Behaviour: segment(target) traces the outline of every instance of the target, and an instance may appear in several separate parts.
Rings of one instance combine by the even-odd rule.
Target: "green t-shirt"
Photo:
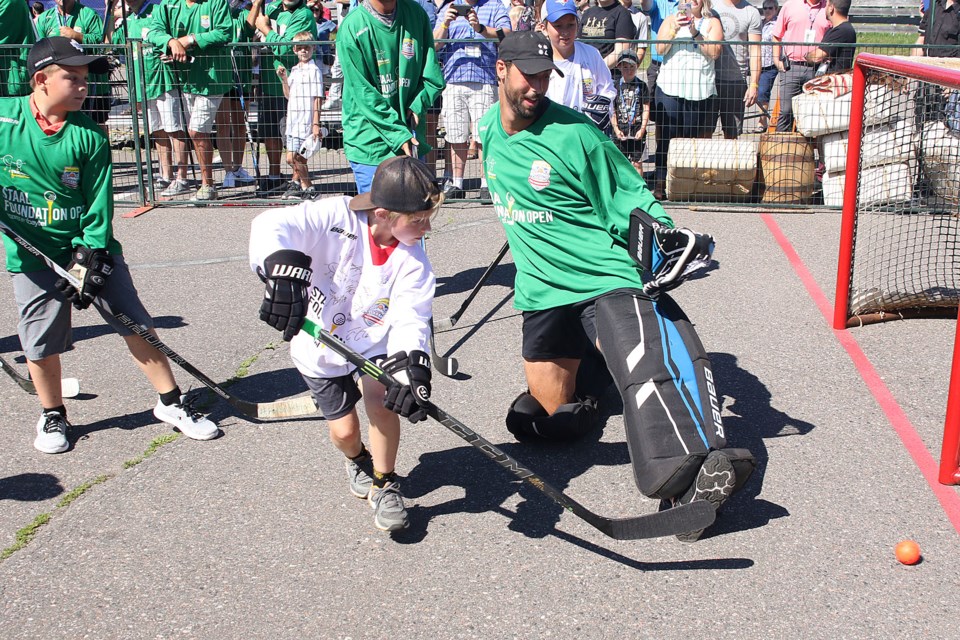
[[[164,54],[169,54],[169,39],[192,35],[196,38],[196,45],[187,48],[187,55],[195,58],[193,62],[170,64],[175,84],[178,80],[186,93],[221,97],[234,85],[228,45],[233,41],[233,21],[226,0],[198,0],[192,3],[185,0],[165,0],[152,13],[153,22],[147,39]]]
[[[495,211],[505,229],[517,271],[515,283],[515,307],[523,311],[542,310],[584,301],[618,289],[643,286],[637,266],[627,252],[630,212],[638,207],[672,228],[672,222],[631,163],[587,116],[550,101],[540,117],[524,131],[508,136],[502,126],[498,102],[493,105],[479,121],[479,134],[484,156],[484,168]]]
[[[0,45],[32,45],[35,41],[35,36],[28,6],[23,0],[0,0]],[[25,95],[30,93],[29,78],[26,69],[26,63],[29,47],[17,48],[0,48],[0,97]]]
[[[104,24],[99,15],[92,9],[75,2],[71,11],[65,15],[61,14],[56,7],[44,11],[37,19],[36,26],[38,38],[60,36],[60,28],[64,26],[77,30],[82,34],[82,45],[99,45],[103,43],[104,35]],[[107,74],[90,74],[88,81],[88,95],[95,96],[110,95],[110,89]],[[107,51],[103,48],[90,48],[87,53],[95,55],[104,55]]]
[[[109,141],[101,129],[87,116],[78,112],[69,113],[66,124],[54,135],[47,135],[40,128],[32,114],[28,96],[0,99],[0,191],[3,219],[13,229],[50,258],[65,267],[70,263],[72,247],[105,248],[113,255],[121,254],[121,245],[114,239],[112,226],[113,210],[112,171]],[[4,236],[7,270],[14,273],[44,270],[46,265]]]
[[[275,71],[282,64],[289,72],[298,62],[298,58],[293,52],[291,45],[277,46],[271,43],[291,41],[296,34],[305,31],[311,33],[311,40],[317,40],[316,23],[312,13],[304,2],[291,12],[284,8],[279,0],[267,6],[264,12],[271,22],[272,30],[264,39],[268,45],[260,51],[264,52],[261,59],[260,87],[263,95],[284,96],[281,82]]]
[[[444,81],[436,56],[433,37],[426,12],[412,0],[398,0],[395,19],[390,28],[369,13],[362,4],[350,12],[340,25],[336,41],[338,56],[343,72],[342,117],[345,153],[348,160],[362,164],[375,165],[390,157],[397,155],[402,145],[412,138],[406,121],[409,110],[418,115],[417,137],[420,155],[429,152],[425,132],[425,113],[434,103],[444,89]]]
[[[146,41],[147,37],[152,26],[152,14],[159,5],[149,2],[142,6],[139,13],[128,13],[126,25],[122,25],[112,34],[112,43],[118,45],[126,45],[128,31],[131,39],[145,41],[135,46],[135,60],[127,64],[130,79],[134,86],[135,99],[139,102],[143,100],[143,82],[145,82],[147,100],[154,100],[174,87],[172,73],[168,66],[160,61],[161,50]],[[144,81],[142,82],[139,76],[141,65],[144,70]],[[140,56],[136,56],[137,48],[140,52]]]

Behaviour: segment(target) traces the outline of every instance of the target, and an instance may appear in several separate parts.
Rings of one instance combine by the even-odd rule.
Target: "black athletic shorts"
[[[99,125],[106,123],[109,117],[111,108],[111,96],[104,95],[102,96],[88,96],[83,106],[83,110]]]
[[[344,417],[352,412],[355,406],[362,396],[357,382],[352,375],[346,375],[334,378],[315,378],[303,375],[305,381],[320,412],[326,420],[333,420]]]
[[[281,130],[280,125],[281,120],[286,116],[287,102],[283,96],[260,96],[258,103],[257,136],[259,141],[270,139],[285,139],[285,132]]]
[[[526,311],[522,313],[522,355],[525,360],[551,360],[563,358],[581,359],[596,342],[597,334],[595,318],[595,298],[581,303],[537,311]]]

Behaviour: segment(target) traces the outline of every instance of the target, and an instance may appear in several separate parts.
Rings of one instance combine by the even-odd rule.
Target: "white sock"
[[[463,187],[463,177],[459,177],[459,178],[454,177],[452,180],[453,186],[459,189]]]

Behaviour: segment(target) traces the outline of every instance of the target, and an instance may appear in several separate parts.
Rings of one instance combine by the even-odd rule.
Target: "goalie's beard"
[[[534,90],[524,91],[511,91],[510,87],[505,87],[504,90],[506,101],[513,112],[520,118],[526,120],[534,120],[541,115],[546,108],[546,104],[545,95]],[[529,101],[534,103],[531,107],[524,102]]]

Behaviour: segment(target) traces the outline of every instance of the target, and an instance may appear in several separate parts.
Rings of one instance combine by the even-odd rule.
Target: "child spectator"
[[[153,333],[153,322],[139,299],[112,228],[113,207],[112,172],[109,140],[93,120],[81,112],[89,73],[105,73],[108,67],[106,57],[85,55],[81,45],[64,36],[40,39],[30,51],[27,64],[34,90],[32,96],[0,99],[0,154],[15,158],[16,171],[0,172],[5,224],[58,264],[81,271],[79,291],[31,253],[4,236],[7,269],[10,273],[19,314],[18,333],[42,409],[36,428],[35,448],[43,453],[58,454],[70,449],[69,428],[60,385],[61,365],[60,354],[72,348],[71,304],[82,311],[97,299],[99,314],[125,341],[133,357],[159,395],[153,414],[195,440],[209,440],[218,434],[217,426],[194,410],[177,386],[167,358],[113,316],[120,311]],[[47,214],[38,219],[37,210]]]
[[[302,43],[315,38],[308,30],[295,34],[292,41],[301,43],[293,45],[293,51],[299,61],[289,72],[281,65],[276,71],[282,82],[284,94],[288,101],[285,132],[287,153],[287,162],[292,168],[292,179],[282,197],[283,200],[312,199],[317,193],[312,185],[306,160],[299,150],[308,138],[317,143],[321,137],[320,111],[323,94],[323,81],[322,74],[314,59],[315,45]]]
[[[350,493],[366,499],[375,510],[374,525],[382,531],[396,531],[409,525],[395,470],[400,434],[399,414],[414,423],[427,418],[423,405],[430,397],[429,325],[436,280],[421,241],[443,199],[432,173],[422,161],[405,155],[386,160],[375,169],[371,190],[353,198],[336,197],[263,212],[252,223],[250,242],[250,267],[265,278],[266,289],[259,316],[291,342],[291,355],[327,422],[332,443],[344,454]],[[379,359],[382,368],[398,381],[388,389],[307,334],[299,331],[307,317],[369,359]],[[364,446],[356,405],[362,396],[369,425],[370,451]]]
[[[637,77],[638,59],[636,54],[629,50],[619,54],[617,67],[621,75],[618,85],[618,93],[614,103],[614,110],[616,117],[612,119],[613,136],[619,148],[642,174],[641,160],[644,152],[650,113],[650,96],[646,83]]]

